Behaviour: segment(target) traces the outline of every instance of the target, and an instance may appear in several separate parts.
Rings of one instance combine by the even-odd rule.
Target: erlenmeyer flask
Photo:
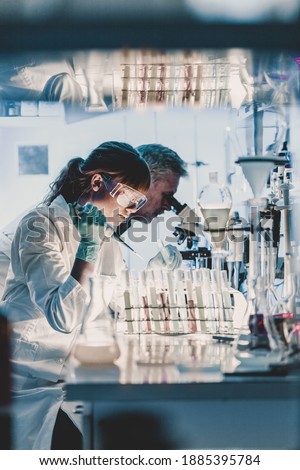
[[[258,277],[253,287],[255,294],[252,298],[248,300],[248,304],[243,323],[235,345],[235,356],[241,361],[242,365],[247,365],[247,363],[253,365],[257,362],[267,365],[273,362],[277,362],[281,359],[283,351],[278,331],[275,323],[275,319],[270,310],[266,300],[266,291],[262,277]]]
[[[113,289],[114,283],[110,281],[108,276],[96,276],[89,279],[90,285],[90,296],[84,316],[80,333],[73,350],[73,358],[83,365],[97,366],[101,365],[106,366],[111,365],[120,357],[120,349],[115,334],[114,322],[109,309],[106,299],[111,297],[108,293],[109,288]]]

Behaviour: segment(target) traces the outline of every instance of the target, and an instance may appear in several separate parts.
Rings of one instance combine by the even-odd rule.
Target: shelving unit
[[[59,124],[65,123],[65,118],[63,114],[59,116],[45,116],[27,117],[23,116],[5,117],[0,117],[0,128],[24,127],[44,127],[46,123],[46,125],[52,125],[56,126]]]

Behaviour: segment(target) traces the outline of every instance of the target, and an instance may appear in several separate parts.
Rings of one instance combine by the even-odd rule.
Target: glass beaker
[[[94,366],[106,366],[113,365],[120,355],[120,349],[115,334],[115,330],[114,321],[110,310],[108,304],[111,298],[115,283],[111,276],[94,276],[89,279],[90,295],[85,311],[80,332],[73,349],[73,358],[83,365]]]

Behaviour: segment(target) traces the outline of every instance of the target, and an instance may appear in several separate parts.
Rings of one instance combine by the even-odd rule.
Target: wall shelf
[[[30,117],[24,116],[4,117],[0,117],[0,128],[5,128],[26,127],[44,127],[46,123],[46,125],[53,125],[55,126],[61,124],[65,124],[65,118],[63,114],[58,116],[42,116]]]

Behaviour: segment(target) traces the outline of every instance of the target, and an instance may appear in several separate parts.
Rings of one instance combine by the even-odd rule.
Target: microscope
[[[195,210],[191,209],[187,204],[182,204],[173,196],[171,196],[167,199],[171,206],[172,211],[180,218],[180,222],[175,228],[173,234],[177,239],[177,244],[181,245],[186,241],[187,250],[180,251],[184,261],[185,260],[194,260],[196,263],[198,259],[201,266],[205,264],[210,264],[211,251],[204,247],[198,247],[199,236],[204,236],[203,231],[204,226],[200,217],[196,214]]]

